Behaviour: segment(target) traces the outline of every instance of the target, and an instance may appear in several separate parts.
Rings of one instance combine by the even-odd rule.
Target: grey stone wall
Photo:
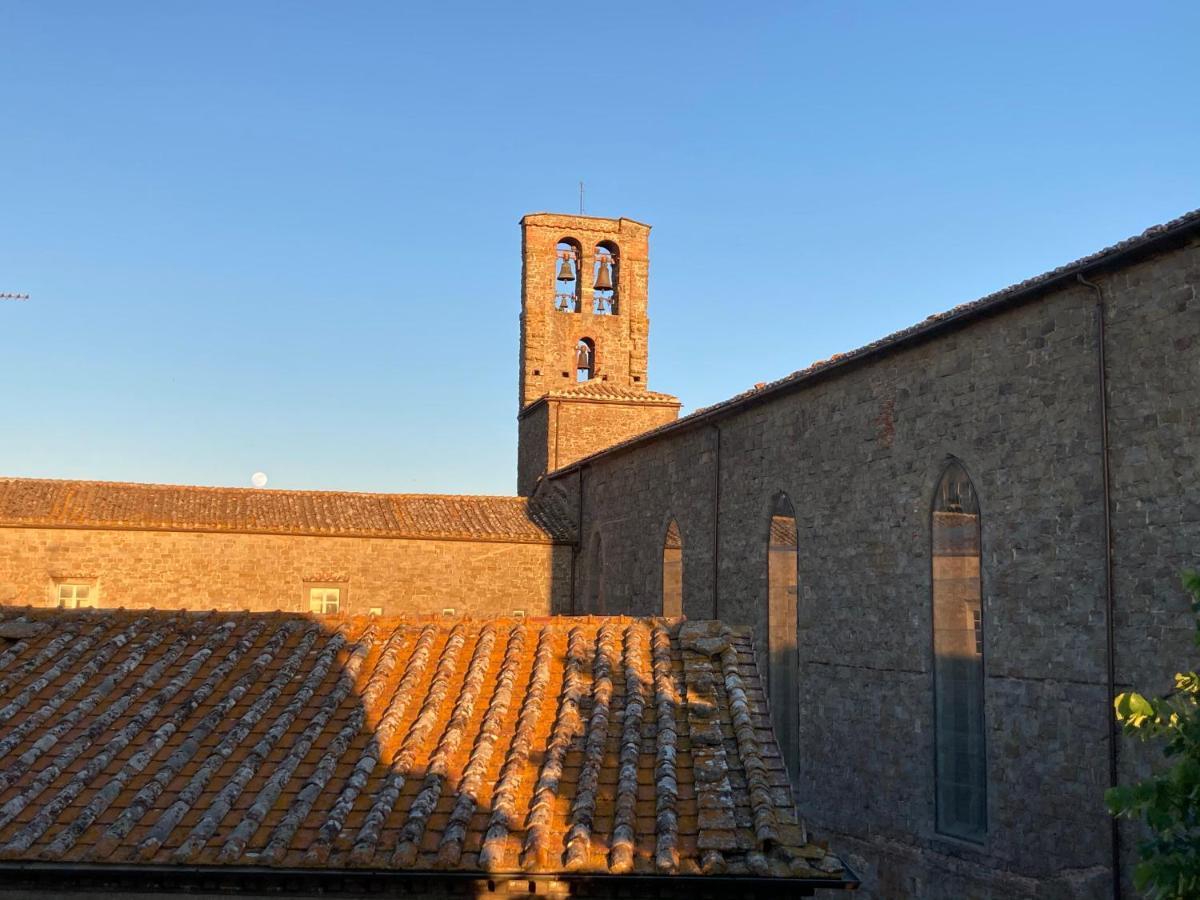
[[[929,340],[840,370],[767,402],[597,460],[584,470],[582,547],[603,535],[607,612],[657,612],[660,603],[662,531],[669,516],[677,517],[684,539],[684,612],[755,625],[759,647],[766,647],[767,521],[775,492],[786,491],[796,508],[799,530],[798,623],[800,720],[798,798],[812,827],[852,854],[875,896],[1101,897],[1110,892],[1110,823],[1101,798],[1107,784],[1106,581],[1096,304],[1090,288],[1074,285]],[[1191,629],[1177,571],[1200,564],[1200,371],[1200,248],[1192,244],[1096,277],[1106,294],[1118,682],[1163,688],[1191,653]],[[950,457],[958,458],[974,480],[982,512],[986,727],[988,747],[988,836],[981,846],[943,837],[935,831],[929,520],[933,487]],[[1121,742],[1123,773],[1146,764]]]

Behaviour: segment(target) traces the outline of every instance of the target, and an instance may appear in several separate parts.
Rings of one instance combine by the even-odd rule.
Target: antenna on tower
[[[580,215],[584,215],[584,182],[581,180],[579,183],[579,211]]]

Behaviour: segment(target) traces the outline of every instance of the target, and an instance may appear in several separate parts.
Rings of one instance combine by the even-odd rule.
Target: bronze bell
[[[565,282],[574,281],[576,276],[574,270],[571,258],[565,257],[557,275],[557,280]]]
[[[609,291],[613,289],[610,263],[608,257],[601,257],[599,264],[599,268],[594,286],[594,290],[602,290]]]
[[[585,344],[581,343],[577,346],[576,355],[576,368],[590,370],[591,368],[591,355],[589,347]]]

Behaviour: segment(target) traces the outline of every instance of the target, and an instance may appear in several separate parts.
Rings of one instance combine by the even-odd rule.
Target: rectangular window
[[[341,589],[337,587],[311,587],[309,591],[309,611],[315,614],[334,614],[340,612],[341,600]]]
[[[68,609],[83,608],[95,608],[97,604],[97,590],[95,584],[79,582],[59,582],[56,587],[56,597],[60,608]]]
[[[368,611],[368,615],[373,616],[382,616],[382,607],[370,607]]]

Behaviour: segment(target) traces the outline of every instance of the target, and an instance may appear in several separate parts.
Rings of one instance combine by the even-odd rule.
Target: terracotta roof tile
[[[573,399],[584,398],[656,404],[680,405],[679,399],[672,395],[642,388],[620,387],[598,379],[594,379],[570,387],[552,390],[546,396],[555,399]]]
[[[849,883],[837,858],[807,841],[794,807],[763,703],[762,687],[748,637],[716,623],[639,619],[444,620],[381,618],[320,619],[287,614],[29,610],[9,609],[0,624],[40,625],[0,644],[0,859],[22,863],[230,866],[535,874],[745,874]]]
[[[42,479],[0,478],[0,526],[111,528],[413,538],[456,538],[545,542],[569,540],[569,523],[563,511],[552,505],[541,505],[518,497],[392,494],[275,490]]]

